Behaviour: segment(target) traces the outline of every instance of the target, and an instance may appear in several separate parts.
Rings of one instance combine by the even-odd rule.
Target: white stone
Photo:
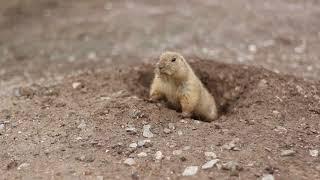
[[[147,138],[152,138],[154,136],[152,132],[150,130],[151,126],[149,125],[144,125],[143,128],[143,136]]]
[[[74,89],[75,89],[79,88],[82,84],[79,82],[76,82],[72,83],[73,90]]]
[[[218,161],[219,163],[219,159],[215,159],[211,160],[205,163],[201,168],[204,169],[209,169],[213,167]]]
[[[182,150],[174,150],[173,153],[173,155],[181,155],[182,154]]]
[[[143,152],[139,152],[141,153],[137,154],[138,157],[147,157],[147,153]]]
[[[275,179],[273,175],[269,174],[265,174],[263,175],[261,180],[274,180]]]
[[[25,168],[31,165],[28,163],[23,163],[17,167],[17,170],[20,170]]]
[[[138,144],[137,146],[137,143],[133,143],[129,144],[129,147],[132,148],[137,148]]]
[[[136,164],[135,160],[132,158],[127,158],[124,162],[124,164],[131,166]]]
[[[190,167],[186,167],[182,174],[182,176],[195,176],[193,175],[197,174],[199,168],[197,167],[199,166],[188,166]]]
[[[157,151],[154,156],[156,160],[160,160],[163,159],[164,156],[163,155],[161,151]]]
[[[213,159],[217,157],[215,153],[213,152],[206,152],[204,153],[206,157],[209,157]]]
[[[309,154],[313,157],[318,157],[319,155],[319,151],[317,150],[309,150]]]

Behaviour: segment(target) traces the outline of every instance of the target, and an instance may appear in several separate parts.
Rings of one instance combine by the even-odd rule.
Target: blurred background
[[[186,56],[193,56],[228,63],[239,63],[257,66],[262,66],[276,72],[290,74],[312,80],[319,80],[320,70],[319,53],[320,47],[320,1],[314,0],[268,0],[264,1],[250,0],[185,0],[173,1],[165,0],[161,1],[107,0],[43,0],[39,1],[33,0],[0,0],[0,91],[8,88],[17,84],[31,83],[36,81],[49,82],[57,82],[66,75],[73,74],[83,70],[104,68],[111,65],[125,65],[153,59],[165,50],[174,50],[182,53]]]

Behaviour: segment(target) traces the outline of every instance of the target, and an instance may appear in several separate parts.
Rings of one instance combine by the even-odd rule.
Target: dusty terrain
[[[320,5],[318,1],[296,1],[289,0],[258,2],[249,0],[229,1],[138,1],[105,1],[95,0],[45,1],[23,0],[1,1],[0,14],[0,179],[260,179],[269,175],[277,179],[320,179],[320,158],[317,153],[320,149],[320,65],[319,61],[320,37]],[[217,121],[209,123],[179,118],[179,113],[159,103],[153,104],[146,101],[149,85],[152,78],[153,66],[162,50],[177,50],[185,55],[200,78],[209,90],[217,99],[221,115]],[[190,166],[198,166],[197,174],[188,177],[183,176],[184,169]],[[200,167],[211,159],[220,159],[213,167],[205,170]],[[145,132],[148,125],[153,136]],[[141,145],[142,140],[151,140]],[[235,168],[228,168],[227,163]]]

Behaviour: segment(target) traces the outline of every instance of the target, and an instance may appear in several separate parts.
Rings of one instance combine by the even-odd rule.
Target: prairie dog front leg
[[[199,99],[199,96],[195,88],[192,88],[192,86],[189,86],[189,87],[183,90],[183,92],[179,98],[181,107],[182,109],[182,114],[181,114],[183,118],[190,118],[192,116],[192,112],[194,112],[194,111]],[[191,88],[193,89],[190,89]]]

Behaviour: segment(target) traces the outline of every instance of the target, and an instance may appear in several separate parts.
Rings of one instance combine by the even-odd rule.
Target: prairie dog
[[[215,101],[213,97],[204,86],[195,74],[194,72],[183,56],[178,53],[174,52],[165,52],[160,55],[160,59],[156,65],[155,71],[155,75],[150,89],[150,101],[154,102],[163,98],[171,105],[177,110],[181,109],[182,113],[181,116],[184,118],[190,118],[193,116],[199,117],[202,120],[210,122],[214,120],[218,117],[218,113]]]

